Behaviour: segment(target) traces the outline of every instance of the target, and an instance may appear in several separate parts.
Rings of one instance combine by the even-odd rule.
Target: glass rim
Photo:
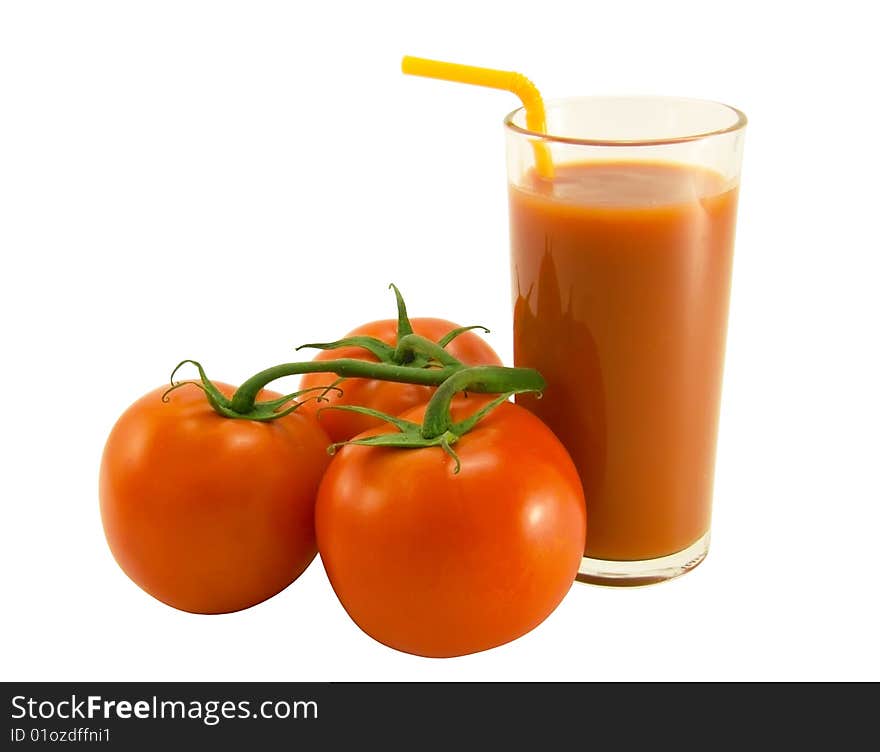
[[[667,145],[695,141],[734,132],[745,128],[748,122],[746,115],[740,110],[732,106],[717,101],[683,97],[644,95],[627,96],[623,95],[590,95],[560,98],[545,102],[545,109],[555,104],[563,104],[581,100],[636,100],[696,103],[714,105],[729,111],[735,115],[735,121],[730,125],[722,128],[670,137],[651,139],[614,139],[580,138],[561,136],[535,131],[516,125],[512,120],[519,114],[525,111],[525,107],[521,106],[507,114],[503,121],[506,128],[520,135],[547,142],[587,146],[617,146],[630,147]]]

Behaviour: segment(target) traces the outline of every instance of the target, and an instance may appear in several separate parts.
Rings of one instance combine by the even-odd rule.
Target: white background
[[[880,679],[877,641],[878,481],[878,133],[876,28],[864,3],[552,2],[216,2],[33,2],[0,5],[0,240],[2,288],[2,679],[20,680]],[[704,565],[682,579],[652,588],[617,590],[575,585],[559,609],[538,629],[508,646],[463,659],[429,660],[394,652],[363,635],[340,608],[318,560],[287,591],[254,609],[218,618],[177,613],[143,593],[116,567],[102,536],[96,490],[101,447],[116,417],[139,395],[161,384],[181,357],[199,357],[215,378],[237,382],[265,366],[291,359],[294,344],[340,336],[357,324],[392,313],[388,281],[401,285],[413,313],[491,326],[491,344],[510,361],[511,333],[502,116],[517,105],[511,95],[401,76],[398,59],[405,53],[522,70],[550,97],[592,93],[672,94],[728,101],[749,114],[717,474],[712,551]]]

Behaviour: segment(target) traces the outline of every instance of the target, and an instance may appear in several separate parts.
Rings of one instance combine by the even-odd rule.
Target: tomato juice
[[[552,178],[543,178],[531,170],[509,192],[513,282],[515,365],[538,368],[548,382],[542,400],[527,395],[518,400],[545,421],[569,450],[583,482],[588,514],[586,556],[602,560],[630,561],[663,557],[686,549],[709,531],[715,454],[738,190],[735,183],[708,169],[667,162],[633,161],[600,161],[557,164]]]

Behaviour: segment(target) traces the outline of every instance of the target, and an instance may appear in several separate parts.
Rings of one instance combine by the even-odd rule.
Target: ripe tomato
[[[224,418],[214,412],[199,389],[186,386],[169,394],[167,403],[162,401],[163,388],[149,393],[129,407],[114,426],[104,449],[100,475],[100,506],[106,538],[119,565],[134,582],[157,599],[182,610],[199,613],[224,613],[247,608],[272,596],[298,578],[316,554],[313,520],[314,503],[321,476],[329,461],[326,436],[313,418],[296,412],[269,423]],[[232,386],[216,384],[226,396],[233,394]],[[281,396],[265,391],[262,400]]]
[[[350,617],[369,635],[395,649],[428,657],[448,657],[481,651],[517,638],[539,625],[554,609],[571,587],[583,554],[586,529],[585,502],[579,477],[564,447],[540,420],[523,408],[507,402],[499,406],[452,446],[461,459],[460,473],[454,474],[455,461],[439,447],[408,449],[354,445],[342,447],[328,469],[320,487],[316,509],[316,528],[321,558],[333,588]],[[485,398],[473,396],[453,402],[453,420],[465,419]],[[425,407],[406,413],[405,419],[420,421]],[[368,431],[364,436],[386,432],[388,427]]]
[[[310,400],[301,408],[313,413],[331,404],[361,405],[391,415],[399,415],[407,410],[426,403],[435,391],[433,387],[369,379],[349,378],[338,384],[343,391],[341,396],[336,392],[327,392],[326,401]],[[369,416],[345,411],[327,410],[318,414],[319,422],[334,442],[345,441],[366,430],[381,425],[380,421]],[[473,332],[466,332],[453,340],[445,349],[466,365],[502,365],[499,357],[483,339]],[[414,333],[436,342],[459,326],[446,320],[431,318],[413,318],[411,322]],[[364,335],[375,337],[392,346],[396,344],[398,320],[387,319],[368,323],[352,331],[348,336]],[[372,361],[378,360],[372,353],[360,347],[346,347],[337,349],[321,351],[313,360],[325,360],[339,358],[355,358]],[[304,374],[299,389],[306,389],[332,384],[338,378],[332,373]]]

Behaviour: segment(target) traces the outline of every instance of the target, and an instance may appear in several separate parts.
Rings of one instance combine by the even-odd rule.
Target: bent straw
[[[480,86],[508,91],[517,95],[525,108],[527,129],[537,133],[546,133],[546,116],[542,97],[536,86],[525,76],[517,72],[478,67],[408,56],[404,56],[402,62],[402,73]],[[553,166],[549,150],[546,143],[539,141],[533,141],[537,173],[544,178],[553,178]]]

